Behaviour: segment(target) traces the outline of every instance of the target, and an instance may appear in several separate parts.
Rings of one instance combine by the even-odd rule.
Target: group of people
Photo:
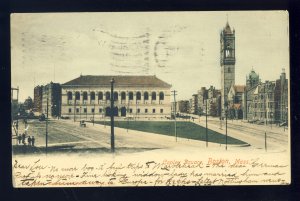
[[[18,135],[17,137],[18,143],[19,144],[23,143],[21,144],[26,145],[26,134],[24,133],[22,135]],[[35,140],[34,136],[28,136],[27,138],[27,142],[29,146],[34,146],[35,144]]]

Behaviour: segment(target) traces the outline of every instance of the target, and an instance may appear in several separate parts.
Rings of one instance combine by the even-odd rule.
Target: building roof
[[[111,84],[110,82],[112,78],[114,78],[116,87],[120,86],[147,87],[158,87],[169,88],[172,86],[171,85],[161,80],[154,75],[155,76],[144,76],[136,75],[138,76],[128,75],[116,75],[112,76],[106,75],[97,76],[93,75],[86,75],[84,76],[82,75],[74,79],[63,84],[61,85],[64,86],[110,86]]]
[[[238,92],[243,93],[245,90],[245,85],[234,85],[234,88],[236,92]]]
[[[232,34],[232,32],[229,24],[227,21],[226,26],[224,29],[224,32],[228,34]]]

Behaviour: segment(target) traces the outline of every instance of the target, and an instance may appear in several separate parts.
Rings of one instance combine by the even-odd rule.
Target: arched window
[[[69,91],[67,94],[68,100],[72,100],[72,92]]]
[[[125,92],[121,92],[121,100],[126,100],[126,93]]]
[[[148,92],[144,92],[144,100],[149,100],[149,96]]]
[[[88,96],[86,91],[84,92],[83,93],[83,100],[87,100]]]
[[[80,94],[77,90],[77,92],[75,92],[75,100],[80,100]]]
[[[129,100],[133,100],[133,92],[129,92]]]
[[[139,92],[136,93],[136,98],[137,100],[141,100],[141,93]]]
[[[91,100],[95,100],[95,92],[91,92],[90,95]]]
[[[114,100],[117,101],[118,99],[118,92],[114,92]]]
[[[152,92],[152,100],[156,100],[156,92]]]
[[[159,100],[164,100],[164,94],[165,93],[161,92],[159,94]]]
[[[110,92],[106,92],[105,97],[106,95],[106,100],[110,100]]]
[[[103,100],[103,92],[98,92],[98,100]]]

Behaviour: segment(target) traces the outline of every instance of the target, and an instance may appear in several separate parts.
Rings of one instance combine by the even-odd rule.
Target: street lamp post
[[[80,114],[80,122],[81,120],[81,109],[82,107],[80,105],[80,112],[79,110]]]
[[[111,105],[111,115],[110,113],[111,117],[111,152],[113,152],[114,154],[115,150],[114,137],[114,98],[113,96],[114,90],[113,86],[114,88],[114,83],[115,81],[113,77],[110,82],[111,82],[111,95],[110,99]]]

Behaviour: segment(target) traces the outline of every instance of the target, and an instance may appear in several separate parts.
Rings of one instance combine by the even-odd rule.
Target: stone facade
[[[155,76],[113,76],[115,81],[114,86],[114,94],[113,94],[115,110],[114,111],[115,116],[123,117],[146,118],[163,118],[171,116],[171,112],[170,91],[171,85],[168,84],[159,79]],[[110,99],[111,85],[110,80],[112,76],[81,76],[62,85],[62,93],[61,116],[67,116],[75,120],[84,119],[91,119],[92,116],[96,119],[102,118],[110,115]]]
[[[43,90],[43,86],[36,86],[34,89],[34,111],[40,113],[44,112],[42,110],[42,100]]]
[[[56,117],[62,115],[60,114],[61,108],[61,86],[59,83],[55,83],[51,82],[50,83],[42,87],[42,114],[43,112],[46,116],[47,114],[47,104],[48,106],[48,117]],[[48,105],[47,103],[48,101]]]
[[[284,70],[281,74],[279,79],[275,81],[267,81],[264,83],[260,82],[259,77],[255,76],[256,78],[256,82],[252,82],[255,84],[250,84],[251,82],[247,81],[246,90],[243,97],[243,101],[244,119],[251,121],[259,121],[267,123],[274,122],[274,123],[285,122],[288,120],[288,80],[286,77]]]

